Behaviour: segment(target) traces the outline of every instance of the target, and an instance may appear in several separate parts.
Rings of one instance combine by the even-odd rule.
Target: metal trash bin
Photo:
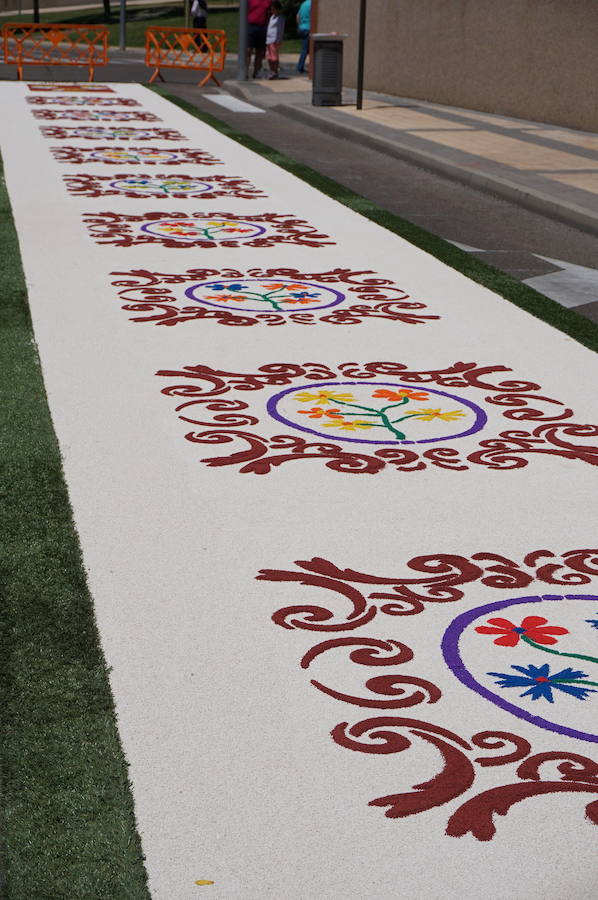
[[[327,34],[319,33],[312,35],[313,49],[312,72],[313,76],[312,93],[312,106],[341,106],[342,99],[343,40],[348,35],[335,33]]]

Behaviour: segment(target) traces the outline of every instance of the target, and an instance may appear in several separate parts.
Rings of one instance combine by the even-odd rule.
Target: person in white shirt
[[[268,61],[270,70],[269,79],[275,79],[279,77],[279,50],[284,36],[285,20],[281,14],[282,6],[278,0],[274,0],[271,5],[266,36],[266,57]]]

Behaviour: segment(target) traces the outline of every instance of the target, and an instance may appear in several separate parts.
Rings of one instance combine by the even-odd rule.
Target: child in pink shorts
[[[275,79],[279,77],[279,49],[283,39],[285,23],[284,17],[281,15],[282,5],[278,0],[274,0],[271,5],[266,37],[266,57],[268,61],[270,69],[269,79]]]

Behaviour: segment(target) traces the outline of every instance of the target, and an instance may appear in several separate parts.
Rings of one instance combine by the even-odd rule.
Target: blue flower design
[[[311,293],[307,291],[302,291],[298,292],[290,292],[290,296],[294,298],[300,298],[298,299],[309,298],[316,298],[320,295],[317,293]]]
[[[593,619],[585,620],[586,622],[590,624],[593,628],[598,629],[598,617],[597,619]]]
[[[597,692],[593,689],[571,683],[588,677],[584,672],[576,671],[569,667],[551,675],[549,663],[538,667],[531,664],[526,667],[514,665],[510,667],[522,675],[515,675],[507,673],[487,672],[498,679],[497,683],[501,688],[522,687],[529,688],[520,694],[521,697],[530,696],[532,700],[545,699],[550,703],[554,703],[553,690],[559,690],[581,700],[585,700],[590,692]]]
[[[218,283],[220,284],[214,284],[210,286],[212,290],[219,291],[223,290],[230,291],[239,291],[246,290],[246,286],[240,283],[236,284],[231,284],[227,285]]]

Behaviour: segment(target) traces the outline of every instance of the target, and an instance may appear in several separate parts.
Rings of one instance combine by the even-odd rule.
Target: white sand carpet
[[[596,532],[597,358],[593,353],[392,234],[335,202],[139,85],[112,85],[104,91],[31,90],[26,84],[2,83],[0,97],[11,126],[2,139],[6,176],[19,235],[35,332],[116,702],[153,898],[191,900],[203,891],[215,898],[334,900],[377,898],[553,900],[594,895],[598,828],[598,554]]]

